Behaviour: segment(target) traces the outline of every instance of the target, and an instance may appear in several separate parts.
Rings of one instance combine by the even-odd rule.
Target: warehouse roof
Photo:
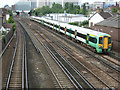
[[[120,15],[116,15],[116,16],[111,17],[107,19],[105,19],[105,20],[98,23],[95,25],[108,26],[109,27],[120,28],[120,24],[119,26],[120,22]]]

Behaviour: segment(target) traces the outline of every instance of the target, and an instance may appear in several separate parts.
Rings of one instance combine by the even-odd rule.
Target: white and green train
[[[69,36],[75,39],[80,41],[81,42],[90,46],[95,49],[97,53],[105,53],[103,52],[109,53],[111,49],[112,45],[111,47],[112,43],[111,45],[111,36],[108,34],[102,32],[96,31],[89,29],[76,26],[61,22],[48,19],[39,17],[34,17],[33,15],[30,19],[38,22],[44,25],[56,30]]]

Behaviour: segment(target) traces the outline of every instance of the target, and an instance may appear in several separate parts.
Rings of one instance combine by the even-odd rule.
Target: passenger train
[[[61,22],[53,20],[47,19],[42,17],[38,17],[32,16],[29,18],[34,21],[38,22],[44,25],[56,30],[69,36],[77,40],[78,40],[83,43],[90,46],[98,53],[109,53],[111,49],[112,45],[111,47],[112,44],[111,43],[111,36],[108,34],[102,32],[96,31],[89,29],[81,27],[76,26]]]

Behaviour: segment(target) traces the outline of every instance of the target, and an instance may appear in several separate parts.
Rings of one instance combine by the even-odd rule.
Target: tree
[[[53,13],[57,13],[61,11],[63,9],[61,4],[57,4],[53,3],[52,6],[52,11]]]
[[[13,23],[13,31],[15,31],[16,27],[16,25],[17,24]]]
[[[10,16],[7,22],[8,23],[14,23],[14,21],[12,17],[13,16]]]
[[[86,15],[86,5],[84,3],[83,8],[82,14],[85,15]]]
[[[112,13],[116,13],[118,10],[117,6],[116,8],[115,6],[112,10]]]
[[[65,9],[66,11],[69,7],[69,3],[67,1],[65,4]]]
[[[12,16],[12,11],[10,10],[7,11],[11,14],[9,15]]]

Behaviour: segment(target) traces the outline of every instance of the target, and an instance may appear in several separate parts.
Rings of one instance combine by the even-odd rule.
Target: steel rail
[[[41,25],[42,28],[47,28],[48,31],[55,34],[57,36],[61,38],[73,46],[78,48],[80,50],[85,52],[83,53],[85,53],[93,57],[97,60],[101,62],[105,65],[106,65],[117,72],[120,73],[120,70],[118,68],[114,67],[111,65],[110,65],[100,58],[94,55],[96,53],[93,54],[92,52],[90,53],[84,49],[78,46],[71,41],[66,38],[63,37],[59,35],[55,32],[51,30],[48,29],[48,27]],[[35,20],[34,22],[36,22]],[[37,23],[39,23],[38,21]]]
[[[23,38],[23,51],[22,55],[23,53],[22,64],[22,89],[24,89],[24,49],[25,51],[24,46],[24,35]],[[22,33],[23,35],[23,32]]]
[[[33,44],[33,45],[37,51],[39,53],[40,53],[47,64],[51,71],[58,84],[60,87],[61,89],[62,87],[62,86],[60,82],[52,69],[48,63],[46,59],[39,48],[37,46],[34,42],[29,34],[30,33],[28,33],[25,31],[29,37],[31,41]],[[25,29],[22,25],[21,23],[20,23],[23,29],[25,30]]]
[[[22,60],[22,89],[25,89],[28,90],[29,87],[28,87],[28,73],[27,73],[28,71],[27,71],[27,57],[26,57],[26,38],[25,37],[24,31],[22,30],[22,35],[23,35],[23,60]],[[21,24],[18,22],[21,27]],[[22,29],[23,29],[23,28]]]
[[[17,30],[17,37],[16,44],[13,56],[11,65],[8,78],[7,83],[5,88],[7,89],[5,90],[8,90],[11,77],[13,66],[15,59],[17,49],[18,45],[18,35],[19,37],[18,32]]]
[[[61,67],[62,70],[63,70],[68,77],[70,79],[77,89],[78,88],[78,86],[82,89],[84,88],[77,82],[77,80],[72,76],[72,74],[65,68],[63,69],[62,66],[64,67],[63,65],[61,66],[56,60],[56,57],[59,62],[59,59],[50,51],[49,48],[40,41],[33,33],[32,33],[36,38],[44,47],[48,52],[51,56],[56,62],[59,65],[59,67]],[[71,76],[78,85],[77,87],[76,85],[70,77]],[[66,71],[68,71],[66,72]],[[69,72],[67,73],[67,72]],[[68,73],[70,73],[68,74]],[[69,76],[69,75],[71,75]],[[65,70],[64,70],[65,69]],[[66,71],[65,70],[66,70]]]
[[[71,56],[71,52],[70,54],[67,49],[66,51],[64,47],[63,49],[63,46],[56,41],[49,37],[44,33],[44,34],[47,38],[51,40],[55,43],[56,43],[57,46],[62,48],[62,50],[63,50],[71,57],[81,65],[95,77],[100,81],[107,87],[110,88],[105,82],[96,75],[84,65],[80,62],[72,55]],[[64,60],[69,63],[71,67],[72,66],[78,73],[79,75],[80,73],[78,69],[77,71],[77,68],[72,65],[68,60]],[[55,49],[57,48],[54,48],[54,47],[51,43],[52,46],[57,52],[63,59],[64,57]],[[43,37],[45,41],[45,38],[41,35],[42,39]],[[40,35],[40,33],[36,31],[39,35]],[[87,83],[89,83],[88,81]],[[42,33],[43,33],[43,32],[42,31]],[[85,78],[85,77],[84,76],[84,78]],[[92,84],[92,86],[93,86],[93,85]]]
[[[52,40],[60,47],[62,47],[62,49],[71,56],[71,52],[70,54],[66,49],[65,51],[65,47],[64,49],[63,46],[59,44],[57,43],[59,42],[54,41],[56,40],[51,39]],[[111,75],[107,73],[110,77],[114,79],[118,82],[120,83],[120,81]],[[99,78],[98,79],[102,82],[108,87],[109,87],[104,81]],[[87,69],[89,68],[85,68],[90,72],[97,78],[97,77],[94,73],[89,70]],[[45,33],[43,34],[47,37],[48,37]],[[37,32],[37,33],[41,34],[38,32]],[[82,66],[86,67],[83,65],[82,65]],[[41,32],[43,33],[42,30]],[[50,39],[50,37],[48,38]],[[77,59],[76,61],[78,61]],[[42,36],[41,35],[41,37],[42,37]],[[45,38],[44,37],[44,39],[45,39]],[[67,51],[68,52],[66,52],[66,51]],[[73,56],[72,55],[72,57],[73,57]],[[74,59],[75,59],[75,58],[74,57]],[[99,69],[100,69],[100,68],[99,67]],[[102,69],[102,71],[103,71],[103,70]],[[105,72],[105,71],[104,70],[104,72]]]
[[[54,41],[51,37],[47,37],[49,36],[44,33],[44,35],[55,43],[56,43],[57,46],[62,48],[62,50],[63,50],[69,55],[76,61],[86,69],[91,73],[97,78],[99,79],[97,80],[99,80],[103,83],[108,87],[108,85],[102,80],[98,77],[90,70],[80,62],[78,61],[80,60],[78,60],[69,52],[68,51],[65,47],[62,46],[64,45],[62,45],[55,40]],[[118,82],[120,83],[120,81],[111,75],[107,73],[110,77],[114,79]],[[40,33],[36,31],[39,35],[40,35]],[[43,37],[45,39],[42,35],[41,37]],[[103,70],[102,70],[102,71],[106,72]],[[98,68],[101,70],[99,67]],[[42,31],[42,33],[43,33],[43,32]],[[69,62],[69,61],[68,60],[68,62]]]
[[[26,90],[28,90],[28,74],[27,71],[28,73],[27,69],[28,71],[27,66],[27,62],[26,49],[26,38],[25,40],[24,38],[25,45],[24,49],[25,48],[24,56],[25,60],[25,86]],[[25,34],[24,37],[25,38]]]
[[[83,77],[80,73],[79,76],[84,80],[82,81],[87,82],[85,83],[89,85],[89,87],[94,88],[90,83],[88,83],[88,81],[84,78]],[[70,70],[68,70],[65,68],[69,73],[70,76],[71,74],[71,76],[78,85],[79,88],[80,86],[83,90],[83,88],[72,75],[69,71]],[[48,49],[49,49],[50,52],[50,49],[39,40],[38,40],[42,45]],[[53,54],[55,58],[56,57],[57,59],[58,62],[59,60],[59,59]],[[73,70],[75,70],[74,67]],[[36,36],[35,37],[38,39]],[[64,64],[63,66],[65,67]],[[78,74],[76,71],[75,72]],[[52,53],[52,52],[51,51],[51,53]],[[64,60],[65,60],[65,59],[64,58]],[[60,62],[59,61],[59,63],[60,63]],[[61,64],[62,64],[62,63],[61,62]],[[69,65],[69,64],[68,63],[68,65]]]

